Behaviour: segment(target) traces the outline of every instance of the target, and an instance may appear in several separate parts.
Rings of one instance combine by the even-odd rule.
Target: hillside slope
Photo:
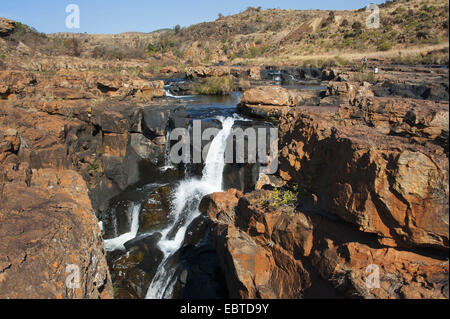
[[[167,65],[178,66],[224,63],[229,64],[315,64],[319,66],[328,61],[340,65],[345,64],[350,60],[359,60],[364,56],[391,59],[402,62],[433,64],[448,64],[449,14],[448,0],[399,0],[388,1],[380,6],[380,28],[374,29],[367,28],[366,21],[370,14],[364,8],[346,11],[300,10],[290,10],[250,8],[243,12],[232,16],[220,16],[216,21],[197,24],[186,28],[177,27],[149,33],[137,33],[131,32],[112,35],[95,35],[62,33],[46,35],[36,32],[31,28],[16,22],[15,29],[5,21],[5,32],[0,33],[0,68],[3,60],[7,65],[24,64],[26,60],[36,60],[56,56],[69,56],[80,57],[84,68],[93,69],[86,60],[90,59],[106,61],[145,61],[143,68],[153,71]],[[125,63],[122,68],[135,68]]]

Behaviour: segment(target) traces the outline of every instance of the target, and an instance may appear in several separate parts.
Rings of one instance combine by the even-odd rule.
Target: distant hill
[[[245,63],[249,64],[272,63],[287,63],[302,60],[307,63],[309,59],[334,59],[334,63],[344,64],[347,59],[358,58],[362,55],[369,55],[375,57],[403,58],[407,55],[423,56],[432,51],[439,50],[439,58],[429,58],[429,62],[448,63],[449,16],[449,5],[447,0],[399,0],[388,1],[380,6],[380,29],[367,29],[366,20],[370,14],[364,8],[343,11],[309,10],[290,10],[250,8],[238,14],[229,16],[221,16],[215,21],[196,24],[186,28],[162,29],[148,33],[130,32],[109,35],[105,34],[98,35],[63,33],[44,35],[20,23],[16,23],[16,31],[11,33],[11,24],[5,20],[3,38],[7,40],[0,50],[0,54],[6,54],[21,42],[30,48],[30,52],[36,52],[46,55],[71,55],[109,60],[148,59],[153,56],[165,57],[174,63],[184,64]]]

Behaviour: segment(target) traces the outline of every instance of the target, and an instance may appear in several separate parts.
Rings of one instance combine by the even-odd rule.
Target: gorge
[[[0,17],[0,298],[77,299],[449,299],[449,107],[448,16],[445,1],[399,0],[381,6],[383,17],[381,30],[364,30],[364,11],[278,10],[250,8],[239,14],[194,26],[145,34],[94,35],[42,34],[18,22]],[[77,286],[66,285],[70,268],[79,271]],[[309,48],[301,57],[291,55],[302,47]],[[336,44],[336,57],[323,45]],[[389,49],[385,42],[392,38],[399,42]],[[416,28],[436,32],[417,35]]]

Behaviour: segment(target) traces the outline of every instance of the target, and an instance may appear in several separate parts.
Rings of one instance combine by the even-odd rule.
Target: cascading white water
[[[178,99],[193,97],[193,95],[177,96],[173,95],[168,87],[165,87],[164,89],[166,97],[168,97]]]
[[[180,249],[185,237],[188,226],[201,214],[198,209],[201,199],[205,196],[212,193],[222,191],[223,173],[225,165],[225,154],[228,138],[231,133],[235,119],[232,116],[227,118],[220,118],[223,128],[212,141],[206,159],[201,180],[193,178],[185,180],[180,183],[175,191],[174,205],[171,214],[172,221],[171,225],[162,232],[162,238],[158,244],[159,247],[164,254],[164,258],[159,266],[146,294],[146,299],[154,299],[171,298],[175,281],[174,275],[176,271],[175,267],[169,267],[168,262],[169,258]]]
[[[129,208],[129,216],[131,227],[130,232],[124,234],[118,237],[109,240],[105,240],[105,247],[107,251],[125,250],[124,244],[132,239],[136,238],[139,228],[139,215],[141,207],[141,204],[132,203]]]
[[[165,161],[164,166],[159,169],[163,172],[167,172],[166,171],[174,168],[170,159],[170,149],[171,145],[170,136],[170,130],[167,131],[166,140],[166,144],[165,148],[164,161]]]

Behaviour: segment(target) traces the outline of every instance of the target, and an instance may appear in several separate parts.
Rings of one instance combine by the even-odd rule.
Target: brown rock
[[[262,105],[283,106],[287,106],[292,105],[293,102],[290,95],[288,90],[277,86],[268,86],[266,87],[259,87],[250,89],[244,92],[241,102],[242,104],[253,105]]]
[[[179,70],[179,69],[173,66],[169,66],[161,68],[160,73],[167,74],[173,74],[181,72]]]
[[[250,79],[255,80],[261,80],[260,68],[258,67],[251,67],[249,70],[249,75]]]
[[[112,298],[112,287],[106,262],[104,245],[99,227],[91,206],[86,185],[80,176],[72,171],[57,171],[50,169],[34,170],[30,186],[18,183],[8,183],[4,185],[0,210],[0,232],[2,240],[0,244],[0,297],[5,298]],[[67,287],[66,280],[73,270],[67,272],[67,265],[76,265],[80,271],[80,287],[73,289]],[[20,193],[21,201],[17,200]]]
[[[448,164],[444,150],[430,143],[425,146],[410,144],[408,139],[392,136],[386,136],[386,131],[364,126],[345,126],[333,121],[333,115],[324,112],[315,114],[306,109],[299,109],[288,112],[280,124],[280,164],[281,176],[309,190],[318,197],[318,205],[321,209],[336,214],[348,222],[356,224],[362,231],[375,233],[384,238],[394,239],[398,245],[411,245],[417,247],[426,245],[448,249],[448,181]]]
[[[15,30],[16,26],[14,21],[4,18],[0,17],[0,36],[6,36],[10,34]]]
[[[32,73],[17,71],[11,71],[0,71],[0,99],[7,99],[13,95],[17,95],[30,94],[34,92],[36,81],[36,77]]]
[[[255,192],[243,195],[233,189],[227,192],[212,194],[202,201],[202,210],[208,214],[213,224],[213,237],[226,274],[231,297],[250,298],[303,298],[307,296],[317,298],[334,297],[369,298],[448,298],[448,260],[424,256],[418,253],[382,247],[375,241],[347,224],[312,213],[295,212],[291,214],[283,210],[268,209],[261,204],[261,199],[270,196],[270,192]],[[376,283],[371,281],[370,273],[377,266],[379,286],[368,286]]]

